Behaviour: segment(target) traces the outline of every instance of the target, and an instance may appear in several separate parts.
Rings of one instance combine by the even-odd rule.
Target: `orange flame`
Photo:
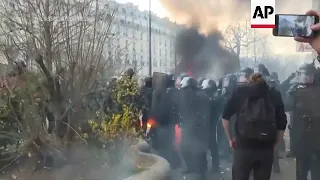
[[[148,121],[147,126],[147,128],[151,128],[151,127],[155,126],[156,123],[155,120],[154,120],[150,118]]]

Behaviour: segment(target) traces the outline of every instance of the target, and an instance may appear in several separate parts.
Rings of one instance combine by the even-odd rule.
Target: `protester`
[[[224,111],[222,115],[224,129],[228,139],[230,147],[234,150],[233,157],[233,165],[232,172],[233,180],[248,180],[252,169],[254,172],[254,180],[269,180],[271,174],[274,152],[274,147],[282,140],[287,122],[283,103],[280,92],[273,88],[269,88],[262,74],[258,73],[255,73],[250,76],[248,85],[238,87],[234,92],[231,98],[227,103]],[[235,137],[232,137],[229,120],[236,113]]]

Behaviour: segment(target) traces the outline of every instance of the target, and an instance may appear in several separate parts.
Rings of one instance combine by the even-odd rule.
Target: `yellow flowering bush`
[[[104,142],[108,144],[113,144],[117,141],[124,139],[133,139],[137,136],[140,129],[140,122],[139,118],[140,112],[139,97],[138,84],[136,78],[130,78],[123,76],[117,83],[111,91],[112,95],[113,108],[106,111],[100,111],[96,112],[96,117],[88,121],[88,123],[96,137],[94,138],[99,138],[99,140]]]

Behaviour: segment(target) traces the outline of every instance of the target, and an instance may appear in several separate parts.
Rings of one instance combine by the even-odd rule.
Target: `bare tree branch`
[[[242,24],[238,23],[238,24],[230,26],[227,27],[224,33],[225,40],[224,38],[225,48],[226,48],[239,57],[241,53],[241,48],[243,47],[247,48],[252,44],[260,41],[265,38],[265,36],[261,36],[255,32],[254,33],[254,29],[249,28],[247,24]]]
[[[23,56],[26,62],[42,75],[43,85],[42,89],[46,92],[50,92],[48,97],[49,101],[48,106],[54,117],[56,124],[56,134],[64,138],[67,131],[62,129],[72,129],[75,124],[79,123],[84,116],[82,110],[73,108],[80,108],[83,96],[88,93],[94,82],[98,79],[102,71],[108,70],[107,62],[110,58],[106,58],[103,54],[106,49],[105,45],[111,40],[112,34],[113,18],[117,10],[109,7],[107,4],[104,6],[98,5],[98,0],[84,0],[80,1],[66,0],[4,0],[0,2],[0,19],[4,22],[0,24],[0,38],[8,40],[4,42],[0,42],[0,49],[10,61],[15,61],[15,57],[10,54],[18,54]],[[122,56],[121,52],[113,56]],[[72,109],[80,113],[71,113]]]

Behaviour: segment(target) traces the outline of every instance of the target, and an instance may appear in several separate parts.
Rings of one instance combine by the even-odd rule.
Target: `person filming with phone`
[[[312,37],[299,37],[297,36],[293,38],[298,42],[309,43],[314,50],[320,55],[320,36],[316,35]],[[320,32],[320,23],[318,22],[310,27],[312,31],[317,33]],[[310,16],[314,16],[319,17],[319,14],[314,10],[311,10],[307,11],[306,15]]]

